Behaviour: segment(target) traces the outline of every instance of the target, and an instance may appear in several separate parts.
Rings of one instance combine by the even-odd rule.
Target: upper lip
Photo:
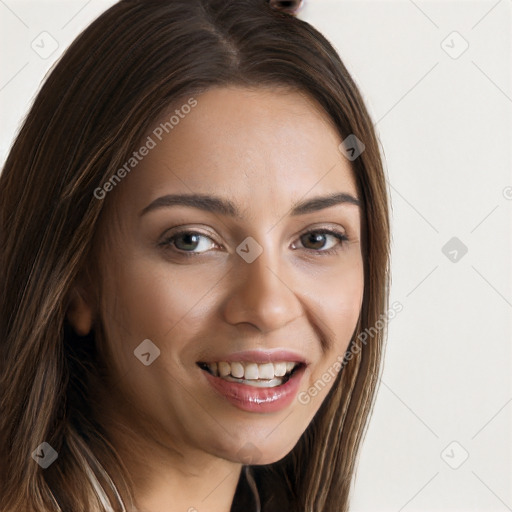
[[[301,355],[293,351],[285,349],[263,350],[257,349],[259,350],[249,350],[232,353],[229,354],[212,356],[205,360],[197,361],[202,363],[225,362],[251,362],[260,364],[272,362],[292,362],[308,364],[308,361]]]

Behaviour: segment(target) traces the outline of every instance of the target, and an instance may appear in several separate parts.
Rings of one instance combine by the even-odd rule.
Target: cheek
[[[317,312],[315,320],[319,328],[325,336],[327,345],[312,365],[298,397],[299,403],[306,406],[305,410],[311,416],[316,412],[332,387],[341,367],[342,362],[358,321],[362,305],[364,286],[364,274],[363,265],[356,262],[353,266],[327,278],[315,280],[315,288],[309,295],[315,303],[310,302],[310,309]]]
[[[150,339],[161,351],[161,363],[166,359],[170,366],[177,363],[178,355],[191,339],[198,336],[212,306],[211,301],[213,296],[207,293],[213,292],[219,277],[213,276],[207,265],[190,267],[156,263],[149,259],[140,258],[137,262],[118,266],[109,274],[106,284],[103,311],[108,338],[115,359],[124,362],[123,366],[137,365],[137,361],[133,356],[133,351],[143,340]],[[173,340],[171,348],[168,342],[169,338]]]
[[[362,303],[364,284],[363,280],[359,279],[355,276],[348,276],[347,278],[340,280],[339,284],[331,284],[330,288],[323,296],[321,302],[321,309],[324,320],[334,335],[334,345],[338,348],[344,350],[355,327],[359,316]]]
[[[362,260],[354,258],[335,271],[318,274],[311,284],[312,288],[308,295],[314,303],[314,308],[318,313],[318,321],[322,323],[320,326],[336,347],[344,349],[350,340],[351,335],[356,325],[362,305],[364,286],[364,271]]]
[[[110,375],[113,383],[119,386],[122,396],[130,402],[131,410],[144,411],[144,417],[153,419],[155,424],[165,423],[178,416],[185,423],[188,409],[190,416],[201,415],[202,409],[196,410],[184,398],[163,390],[171,390],[182,385],[190,385],[190,369],[183,365],[183,355],[204,330],[204,325],[212,305],[207,294],[220,278],[213,278],[207,267],[199,271],[167,264],[163,265],[144,258],[112,268],[105,282],[103,316],[106,329]],[[149,347],[151,359],[153,347],[143,340],[149,340],[159,349],[158,356],[147,366],[133,353],[139,349],[139,354],[148,352],[146,348],[142,351],[138,347]],[[172,420],[166,427],[169,431],[177,426]]]

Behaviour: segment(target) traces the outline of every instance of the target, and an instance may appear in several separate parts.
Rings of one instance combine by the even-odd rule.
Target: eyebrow
[[[142,216],[151,211],[178,205],[192,207],[206,211],[240,219],[244,216],[238,206],[229,200],[216,196],[205,194],[170,194],[158,198],[152,202],[141,211],[139,215]],[[335,193],[325,196],[318,196],[295,204],[290,213],[291,216],[301,215],[317,211],[337,205],[352,205],[361,206],[359,199],[347,193]]]

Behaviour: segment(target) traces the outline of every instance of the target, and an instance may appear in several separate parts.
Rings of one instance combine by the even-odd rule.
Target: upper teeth
[[[273,379],[276,377],[282,377],[291,372],[298,363],[292,362],[283,362],[258,364],[250,362],[222,362],[207,363],[207,365],[213,375],[224,377],[231,375],[232,377],[249,380],[264,379]]]

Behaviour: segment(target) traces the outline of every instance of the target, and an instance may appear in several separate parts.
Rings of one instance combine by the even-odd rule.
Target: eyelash
[[[306,251],[320,255],[333,255],[338,253],[350,239],[345,234],[337,230],[322,228],[305,231],[300,237],[313,233],[318,234],[327,234],[333,236],[341,242],[330,249],[325,250],[305,249]],[[172,236],[168,237],[162,241],[159,245],[165,248],[170,248],[173,241],[183,235],[188,234],[199,235],[208,238],[217,245],[219,245],[209,236],[203,233],[191,230],[184,230],[172,234]],[[173,248],[170,250],[186,257],[192,257],[199,256],[209,251],[202,253],[197,253]]]

